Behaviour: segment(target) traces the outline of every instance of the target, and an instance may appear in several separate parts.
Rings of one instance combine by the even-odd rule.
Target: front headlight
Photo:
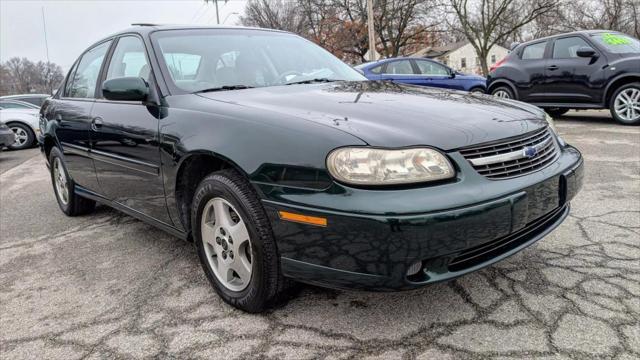
[[[452,165],[445,155],[434,149],[426,148],[396,149],[392,150],[357,147],[335,149],[328,155],[327,166],[330,173],[337,180],[346,183],[356,185],[393,185],[426,182],[451,178],[456,175]]]
[[[550,115],[545,112],[545,119],[549,126],[556,135],[558,135],[558,133],[556,129],[554,120]]]

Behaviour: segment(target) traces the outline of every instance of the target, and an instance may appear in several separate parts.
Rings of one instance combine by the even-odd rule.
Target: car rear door
[[[56,121],[53,125],[57,141],[63,151],[65,163],[69,174],[76,184],[89,190],[99,191],[95,170],[90,154],[90,137],[91,111],[94,104],[97,84],[104,60],[111,44],[111,40],[107,40],[86,51],[74,65],[68,76],[61,96],[53,100],[47,115],[47,121]]]
[[[420,85],[422,81],[421,77],[409,59],[400,59],[385,63],[382,69],[381,80],[391,80],[395,82],[409,84]]]
[[[91,153],[94,160],[98,181],[103,194],[109,199],[167,224],[172,224],[167,211],[162,176],[159,143],[159,117],[160,107],[155,103],[136,101],[112,101],[104,98],[100,88],[98,97],[92,111],[91,137],[92,145]],[[155,81],[150,68],[146,48],[142,38],[136,35],[126,35],[118,38],[103,74],[103,81],[120,77],[142,77],[153,89]]]
[[[453,76],[454,72],[442,64],[430,60],[422,59],[416,59],[415,63],[422,79],[421,85],[443,88],[460,90],[464,90],[464,87],[461,81],[457,79]]]
[[[602,89],[604,85],[604,72],[600,71],[607,63],[607,57],[580,35],[572,35],[557,38],[553,41],[551,55],[546,68],[546,82],[545,87],[548,102],[561,103],[571,102],[586,103],[600,103]],[[596,56],[587,58],[577,56],[577,50],[583,47],[589,47],[595,50]]]

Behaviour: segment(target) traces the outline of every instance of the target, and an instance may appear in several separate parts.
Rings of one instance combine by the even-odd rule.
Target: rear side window
[[[417,60],[416,63],[421,74],[424,75],[438,75],[445,76],[449,75],[448,69],[444,66],[440,64],[434,62],[428,61],[423,61]]]
[[[554,44],[553,53],[553,58],[557,59],[576,58],[578,57],[577,54],[578,49],[582,47],[590,47],[586,41],[579,37],[570,37],[566,38],[557,39]]]
[[[141,39],[135,36],[127,36],[119,39],[109,65],[106,78],[107,80],[119,77],[140,77],[149,82],[150,68],[148,64],[144,45]]]
[[[396,74],[400,75],[405,74],[414,74],[414,73],[413,69],[409,60],[399,60],[401,61],[396,61],[388,63],[386,69],[385,73],[388,74]]]
[[[94,98],[96,86],[100,72],[101,67],[106,53],[112,41],[108,41],[95,47],[84,54],[79,62],[76,70],[70,80],[71,84],[68,83],[68,88],[65,94],[67,97],[76,98]]]
[[[371,69],[370,68],[370,72],[376,74],[380,74],[382,71],[382,66],[377,66],[375,67]]]
[[[546,42],[543,42],[534,44],[527,46],[523,49],[521,59],[526,60],[530,60],[543,59],[546,46]]]

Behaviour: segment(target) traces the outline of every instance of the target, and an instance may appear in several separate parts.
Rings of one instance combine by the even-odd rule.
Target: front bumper
[[[259,184],[259,189],[266,198],[263,203],[270,218],[279,249],[283,274],[300,281],[338,288],[378,290],[384,291],[410,289],[434,282],[450,279],[482,268],[514,254],[539,240],[560,224],[569,213],[569,202],[582,187],[583,163],[580,153],[569,145],[562,150],[559,160],[544,169],[515,179],[495,181],[489,180],[476,173],[463,159],[454,159],[461,168],[458,179],[451,184],[394,191],[352,189],[343,187],[322,192],[295,191]],[[322,227],[284,221],[279,218],[279,210],[326,218],[328,226]],[[422,262],[417,274],[408,276],[406,271],[417,262]]]

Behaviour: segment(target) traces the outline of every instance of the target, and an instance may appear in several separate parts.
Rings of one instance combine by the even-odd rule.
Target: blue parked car
[[[435,87],[474,92],[485,93],[486,89],[486,79],[480,76],[463,74],[452,69],[441,63],[431,59],[421,58],[407,58],[400,57],[381,60],[362,64],[354,67],[360,71],[370,80],[389,80],[400,83]]]

